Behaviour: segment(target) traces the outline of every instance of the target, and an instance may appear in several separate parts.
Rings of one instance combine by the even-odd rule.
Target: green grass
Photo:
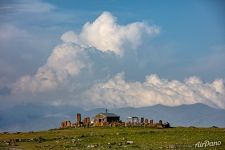
[[[0,142],[0,149],[8,149],[8,147],[12,147],[16,148],[32,150],[41,149],[107,149],[144,149],[148,150],[163,149],[174,149],[179,146],[180,147],[176,149],[210,149],[225,150],[225,128],[181,128],[155,129],[139,127],[130,127],[132,128],[124,127],[94,127],[92,128],[78,128],[60,129],[45,131],[29,133],[9,134],[0,134],[0,141],[9,141],[10,139],[14,139],[21,140],[13,144],[14,146],[9,145],[5,142]],[[206,140],[213,142],[216,141],[221,141],[221,145],[214,147],[199,148],[195,148],[195,144],[199,141],[203,142]],[[131,140],[131,144],[127,143]]]

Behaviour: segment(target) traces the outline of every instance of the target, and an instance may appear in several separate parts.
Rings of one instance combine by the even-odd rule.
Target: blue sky
[[[110,104],[111,107],[119,107],[113,103],[120,100],[123,106],[132,106],[136,103],[137,93],[131,92],[126,95],[120,95],[115,92],[112,94],[116,97],[104,103],[98,94],[95,97],[91,94],[101,93],[107,97],[109,95],[108,91],[96,91],[95,87],[108,85],[108,83],[115,82],[116,87],[112,87],[118,90],[117,80],[136,89],[135,83],[139,83],[143,87],[149,76],[151,84],[156,80],[163,84],[158,87],[158,91],[168,88],[172,90],[170,86],[175,80],[179,83],[176,87],[185,86],[191,92],[195,93],[197,87],[201,87],[205,92],[199,91],[203,95],[199,97],[192,97],[193,100],[188,101],[179,97],[183,91],[178,95],[174,94],[173,97],[166,95],[169,102],[165,104],[171,105],[188,104],[200,102],[216,107],[224,108],[224,101],[221,102],[221,98],[224,94],[225,65],[225,8],[224,1],[220,0],[201,0],[197,1],[193,0],[152,1],[148,0],[139,1],[135,0],[131,1],[127,0],[120,1],[116,0],[102,1],[98,0],[78,0],[74,1],[52,0],[34,0],[8,1],[4,0],[0,2],[0,69],[0,100],[2,104],[2,109],[12,103],[16,105],[22,103],[43,103],[47,105],[79,105],[82,100],[82,106],[86,107],[85,103],[90,103],[82,99],[93,97],[92,102],[99,102],[99,106],[104,106]],[[109,27],[115,27],[118,34],[109,35],[101,37],[96,42],[89,38],[98,33],[93,33],[99,28],[94,28],[93,22],[103,17],[103,24],[97,24],[95,25],[102,28],[105,24],[107,19],[113,22]],[[49,61],[55,59],[57,48],[64,49],[70,48],[68,40],[73,44],[92,46],[90,47],[85,47],[85,52],[78,55],[66,53],[66,57],[54,62]],[[143,101],[139,106],[151,105],[164,102],[151,95],[148,102]],[[211,90],[222,93],[217,97],[214,95],[207,97],[207,93]],[[51,89],[46,90],[46,84],[50,84],[50,76],[56,76],[57,80],[52,79],[51,86],[47,85]],[[128,31],[128,24],[137,23],[132,29],[134,31]],[[155,90],[144,87],[140,91],[144,93],[145,89],[150,93]],[[110,45],[110,47],[105,47],[104,43],[99,43],[105,39]],[[200,84],[194,88],[190,87],[188,82]],[[89,22],[88,29],[84,30],[86,22]],[[134,99],[133,104],[126,99]],[[70,70],[64,66],[69,64]],[[169,101],[174,98],[178,102]],[[62,35],[65,35],[65,39],[61,40]],[[72,31],[66,36],[67,31]],[[135,41],[135,36],[140,38]],[[73,45],[74,49],[80,49]],[[134,34],[135,29],[139,32]],[[134,93],[134,97],[128,97],[133,94]],[[20,100],[15,101],[18,96]],[[78,41],[73,39],[78,37]],[[113,41],[118,38],[118,42]],[[64,51],[56,55],[61,55]],[[40,75],[41,70],[44,75]],[[18,88],[23,90],[18,92]],[[149,29],[151,33],[147,33]],[[69,55],[73,55],[71,59]],[[160,94],[156,92],[155,95]]]

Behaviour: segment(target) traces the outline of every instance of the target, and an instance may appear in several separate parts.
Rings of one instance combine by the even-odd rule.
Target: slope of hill
[[[210,150],[214,149],[219,150],[224,150],[225,148],[224,128],[186,128],[182,127],[158,129],[154,128],[126,127],[95,127],[91,128],[73,128],[57,129],[53,129],[46,131],[36,132],[16,133],[6,134],[0,133],[0,149],[2,150],[15,149],[13,150],[26,149],[38,150],[43,149],[54,149],[58,150],[65,149],[80,149],[84,150],[97,149],[103,150],[108,149],[122,149],[129,150],[146,149],[150,150],[163,149],[169,149],[173,150],[178,149],[205,149]],[[206,145],[201,144],[205,143]]]

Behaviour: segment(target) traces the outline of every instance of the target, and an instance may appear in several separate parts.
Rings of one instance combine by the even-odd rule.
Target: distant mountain
[[[62,120],[70,120],[74,121],[76,112],[80,112],[82,113],[85,111],[81,108],[70,106],[63,106],[59,107],[53,106],[38,105],[32,104],[24,104],[22,105],[18,105],[10,109],[0,110],[0,132],[3,131],[19,131],[46,130],[50,128],[54,128],[59,127],[59,125]]]
[[[45,130],[51,128],[57,128],[62,120],[70,120],[74,123],[76,113],[81,113],[83,117],[87,116],[94,117],[94,115],[98,113],[105,112],[105,108],[99,108],[87,111],[77,107],[68,106],[64,107],[60,107],[37,105],[30,104],[28,105],[24,105],[16,106],[9,110],[1,110],[0,115],[0,131],[22,131],[41,130]],[[137,108],[129,107],[108,110],[108,112],[115,113],[121,117],[122,121],[127,121],[127,117],[132,116],[144,117],[145,118],[152,119],[157,122],[160,120],[170,122],[172,126],[186,126],[207,127],[216,126],[221,127],[225,127],[225,109],[220,109],[212,108],[208,106],[203,104],[197,103],[198,104],[186,105],[182,105],[173,107],[161,105],[157,105],[146,107]]]
[[[121,115],[120,116],[123,120],[127,118],[127,116],[134,116],[145,117],[151,119],[155,121],[161,120],[165,121],[170,122],[172,126],[190,126],[205,127],[216,126],[221,127],[225,127],[225,110],[212,108],[208,106],[203,104],[197,103],[198,104],[187,105],[183,105],[172,107],[162,105],[158,105],[146,107],[138,108],[121,108],[114,111]]]

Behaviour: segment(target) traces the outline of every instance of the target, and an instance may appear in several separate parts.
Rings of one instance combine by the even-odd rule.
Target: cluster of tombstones
[[[163,124],[162,120],[159,120],[159,122],[154,123],[153,120],[150,120],[142,118],[141,119],[139,123],[139,118],[138,120],[136,116],[135,118],[133,118],[129,121],[126,123],[125,122],[125,126],[129,127],[130,126],[142,126],[146,127],[161,128],[169,128],[170,126],[170,124],[168,122],[164,123]]]

